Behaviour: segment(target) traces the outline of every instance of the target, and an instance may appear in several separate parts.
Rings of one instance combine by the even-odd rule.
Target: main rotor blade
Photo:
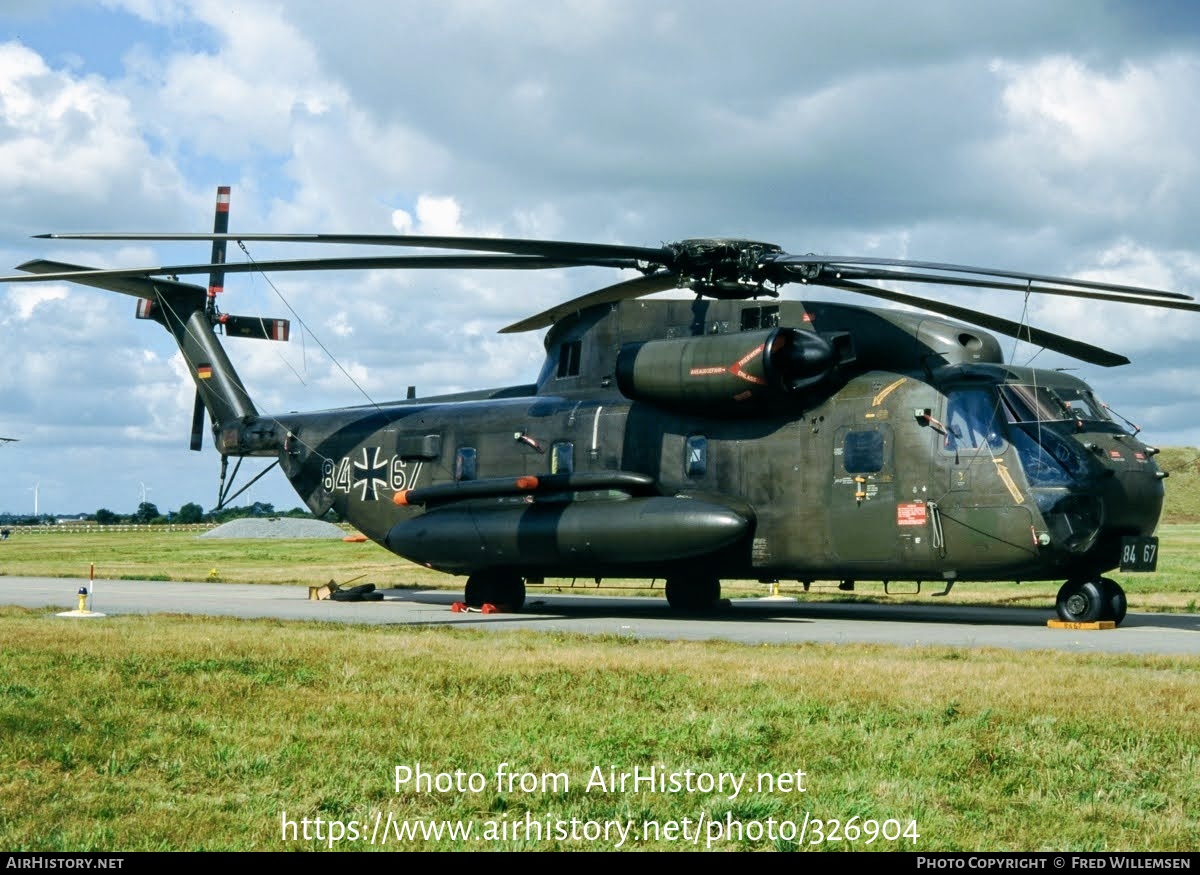
[[[38,239],[187,242],[192,241],[316,243],[350,245],[372,245],[505,253],[512,255],[536,255],[544,258],[567,259],[590,265],[593,260],[631,259],[666,265],[675,255],[667,249],[620,245],[508,238],[366,234],[183,233],[123,232],[88,232],[84,233],[56,233],[33,235]]]
[[[800,272],[799,280],[804,278],[801,269],[803,265],[816,265],[836,270],[840,267],[853,268],[862,265],[876,265],[940,271],[957,274],[971,274],[1045,283],[1119,293],[1125,293],[1189,301],[1194,300],[1191,296],[1161,290],[1078,279],[971,266],[900,259],[835,256],[798,255],[778,255],[764,261],[764,267],[781,264],[792,274]],[[915,275],[903,272],[873,271],[856,271],[856,279],[893,279],[900,281],[942,282],[948,284],[965,284],[951,277],[935,278],[926,275],[923,279],[914,280]]]
[[[669,271],[636,278],[605,287],[551,308],[501,329],[499,333],[516,333],[546,328],[562,318],[592,306],[632,299],[674,288],[687,288],[685,283],[682,287],[677,276]]]
[[[16,268],[44,278],[52,276],[67,277],[81,284],[152,300],[158,297],[157,288],[168,287],[202,295],[207,292],[204,288],[196,285],[163,278],[105,276],[101,270],[62,262],[38,259],[23,263]],[[35,277],[16,277],[13,281],[25,280],[32,281]]]
[[[538,267],[581,266],[615,266],[685,272],[695,268],[695,278],[704,277],[711,266],[728,273],[739,255],[749,254],[748,241],[725,241],[730,252],[710,247],[720,240],[683,241],[658,248],[607,244],[510,238],[369,234],[179,233],[130,232],[78,232],[35,235],[44,239],[183,242],[188,241],[310,243],[406,247],[499,253],[533,258]],[[883,279],[1009,289],[1013,280],[1025,282],[1024,290],[1067,295],[1083,289],[1172,300],[1193,301],[1191,296],[1157,289],[977,266],[891,258],[781,253],[776,246],[773,253],[758,252],[758,270],[776,282],[817,281],[822,269],[840,272],[850,279]],[[272,262],[272,270],[297,270],[444,267],[513,269],[530,268],[531,264],[437,261],[404,264],[386,261],[349,263],[339,259],[313,259],[290,262]],[[986,280],[969,279],[970,275],[1010,281],[989,286]],[[1033,283],[1047,283],[1059,287],[1058,291],[1027,287]],[[869,267],[896,267],[901,271],[873,270]],[[173,273],[189,272],[190,266],[179,266]],[[428,259],[450,259],[454,256],[419,256]],[[914,273],[921,270],[938,272],[947,276]],[[693,251],[694,244],[709,244]]]
[[[833,286],[932,311],[1064,354],[1088,363],[1106,367],[1111,367],[1131,363],[1127,357],[1095,346],[997,316],[946,303],[876,288],[847,280]]]
[[[513,269],[536,270],[572,267],[583,264],[620,268],[637,268],[637,261],[582,262],[564,259],[550,259],[533,256],[493,255],[431,255],[333,258],[227,263],[222,268],[225,273],[280,272],[389,269]],[[167,276],[210,273],[212,269],[212,263],[111,269],[90,269],[31,275],[0,276],[0,282],[27,282],[70,281],[86,283],[88,279]],[[28,262],[16,268],[23,271],[36,262]]]
[[[1081,298],[1105,302],[1129,303],[1155,307],[1200,312],[1200,303],[1196,303],[1191,297],[1177,293],[1161,292],[1165,297],[1139,297],[1123,294],[1088,291],[966,278],[951,278],[896,271],[862,271],[852,268],[838,270],[835,279],[818,278],[805,281],[811,285],[836,285],[843,280],[876,279],[904,282],[913,282],[1025,292]]]

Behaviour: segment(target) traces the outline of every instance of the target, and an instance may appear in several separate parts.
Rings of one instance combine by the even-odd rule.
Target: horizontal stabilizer
[[[227,336],[280,341],[288,341],[290,334],[290,322],[286,319],[265,319],[260,317],[221,315],[220,322],[223,326]]]
[[[259,317],[221,315],[218,320],[227,336],[267,340],[286,341],[290,340],[290,321],[285,319],[266,319]],[[159,319],[157,313],[160,307],[156,301],[144,299],[138,302],[136,313],[138,319]]]

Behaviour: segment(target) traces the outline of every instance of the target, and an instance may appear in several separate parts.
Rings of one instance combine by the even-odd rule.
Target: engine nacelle
[[[814,332],[781,327],[747,332],[651,341],[624,345],[617,356],[616,375],[619,390],[629,399],[713,415],[757,412],[821,382],[838,366],[854,360],[852,339],[848,333],[818,334]]]

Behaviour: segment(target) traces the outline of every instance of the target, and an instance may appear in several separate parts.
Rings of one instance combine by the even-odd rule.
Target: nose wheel
[[[1060,619],[1069,622],[1086,622],[1111,621],[1118,625],[1124,620],[1127,610],[1127,601],[1123,589],[1113,579],[1103,577],[1092,579],[1069,579],[1059,590],[1056,600],[1056,611]]]

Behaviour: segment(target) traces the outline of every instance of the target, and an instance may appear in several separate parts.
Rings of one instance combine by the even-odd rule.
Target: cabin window
[[[551,450],[551,474],[561,473],[568,474],[573,472],[574,452],[573,442],[563,441],[554,443]]]
[[[455,481],[462,481],[475,480],[477,476],[477,450],[472,447],[460,447],[456,453],[454,471]]]
[[[575,340],[560,345],[557,375],[560,378],[578,376],[580,371],[581,349],[581,341]]]
[[[747,331],[777,327],[779,323],[779,305],[746,307],[741,310],[741,331]]]
[[[707,440],[705,436],[695,435],[687,438],[685,444],[685,474],[690,477],[703,477],[707,471]]]
[[[986,448],[997,450],[1003,446],[1004,440],[997,419],[997,398],[993,393],[980,389],[958,389],[949,392],[947,398],[947,424],[946,447],[953,450]]]
[[[851,474],[868,473],[876,473],[882,470],[884,461],[884,440],[882,432],[873,430],[871,431],[851,431],[846,434],[843,443],[843,462],[846,472]]]

